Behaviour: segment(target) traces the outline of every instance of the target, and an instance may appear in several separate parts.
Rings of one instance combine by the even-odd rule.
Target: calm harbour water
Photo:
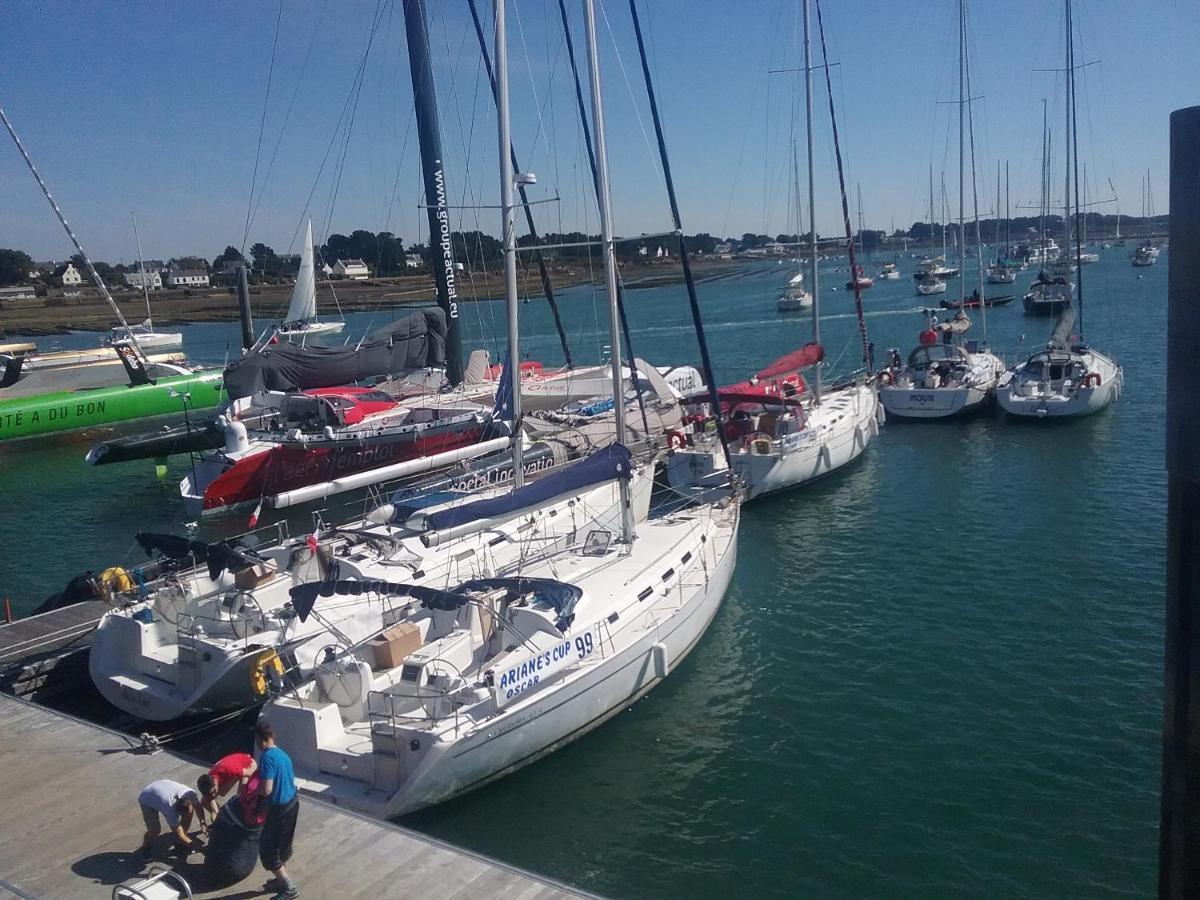
[[[1166,263],[1135,271],[1119,247],[1085,270],[1087,337],[1125,366],[1125,392],[1114,408],[1090,419],[1049,424],[1007,420],[997,411],[949,423],[889,424],[858,464],[816,485],[746,507],[733,587],[705,639],[664,685],[598,731],[491,787],[406,821],[420,830],[602,894],[621,896],[1150,896],[1155,888],[1165,537],[1164,471]],[[0,518],[0,589],[24,612],[83,569],[139,560],[131,545],[135,530],[181,528],[176,485],[187,463],[173,461],[168,479],[155,481],[149,463],[91,469],[81,462],[88,440],[7,447],[0,451],[7,514]],[[700,285],[719,380],[737,380],[808,339],[809,317],[780,318],[773,307],[787,268],[763,263]],[[657,363],[697,358],[681,287],[629,291],[635,351]],[[864,293],[878,358],[895,345],[906,355],[923,323],[907,276]],[[827,358],[843,370],[854,367],[859,351],[845,274],[827,273],[823,325]],[[1016,303],[989,312],[990,343],[1010,359],[1045,340],[1053,323],[1022,316],[1019,295],[1033,275],[1018,278]],[[606,343],[601,295],[580,288],[563,293],[564,314],[578,358],[597,359]],[[555,363],[557,345],[544,302],[522,306],[525,356]],[[185,346],[197,359],[219,362],[236,342],[235,326],[212,324],[186,327]],[[490,302],[464,307],[469,334],[503,334],[502,308]],[[356,330],[383,325],[383,314],[349,316]],[[89,346],[95,335],[72,335],[61,346]],[[208,536],[241,523],[203,526]]]

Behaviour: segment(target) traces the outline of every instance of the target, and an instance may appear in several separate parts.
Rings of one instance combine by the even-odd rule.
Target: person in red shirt
[[[241,753],[232,753],[217,761],[207,774],[198,778],[202,808],[209,813],[214,821],[217,814],[217,798],[225,796],[237,784],[242,789],[258,768],[251,754]]]

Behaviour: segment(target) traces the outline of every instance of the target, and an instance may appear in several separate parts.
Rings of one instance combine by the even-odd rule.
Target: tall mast
[[[513,429],[511,452],[513,464],[513,484],[515,488],[523,487],[523,449],[521,435],[520,363],[516,245],[514,210],[514,189],[515,175],[512,152],[509,98],[508,53],[506,34],[506,0],[496,0],[494,9],[496,78],[501,195],[502,239],[504,256],[507,321],[508,357],[506,364],[510,369],[511,403]]]
[[[958,256],[960,275],[960,299],[965,307],[966,292],[965,285],[965,249],[966,245],[965,228],[965,155],[964,151],[966,94],[965,89],[965,27],[964,0],[959,0],[958,7],[959,29],[959,199],[959,248]]]
[[[1070,145],[1073,153],[1074,189],[1074,202],[1077,216],[1081,214],[1080,201],[1080,168],[1078,160],[1078,128],[1076,108],[1076,95],[1072,8],[1070,0],[1066,0],[1065,7],[1066,11],[1068,95],[1067,95],[1071,136]],[[1084,335],[1084,277],[1082,259],[1083,226],[1081,221],[1075,235],[1075,254],[1077,267],[1078,319],[1079,336],[1082,342]]]
[[[980,316],[984,343],[986,347],[988,337],[983,258],[980,226],[973,121],[973,108],[968,114],[968,124],[970,136],[970,150],[972,170],[972,193],[974,224],[977,252],[976,256],[978,285],[977,290],[980,303]],[[963,109],[970,101],[971,86],[965,52],[966,40],[966,21],[965,0],[959,0],[960,24],[960,51],[966,73]],[[961,233],[965,223],[959,227]],[[962,241],[965,249],[965,236]],[[965,271],[962,276],[965,282]],[[965,294],[965,284],[962,290]]]
[[[997,258],[997,262],[1000,263],[999,249],[1001,244],[1000,239],[1001,229],[1000,218],[1001,168],[1000,161],[998,159],[997,164],[997,201],[995,209],[995,242]]]
[[[932,166],[930,163],[929,170],[929,201],[930,223],[930,251],[929,256],[932,257],[932,253],[934,237],[935,219],[934,194],[932,171]]]
[[[812,340],[819,345],[821,340],[819,310],[820,306],[818,284],[818,240],[815,227],[815,200],[812,73],[809,0],[803,0],[804,77],[805,83],[807,161],[810,239],[811,292],[813,300],[812,307]],[[822,369],[819,363],[814,367],[814,399],[817,404],[821,403],[822,381]]]
[[[18,149],[22,157],[83,261],[98,291],[110,306],[128,337],[138,355],[145,360],[146,355],[136,337],[130,329],[123,315],[65,217],[31,158],[2,108],[0,108],[0,120],[4,125]]]
[[[940,177],[941,184],[942,216],[943,219],[942,226],[943,243],[942,254],[944,258],[947,254],[947,229],[949,214],[949,210],[945,185],[945,174],[943,170]],[[961,275],[961,263],[960,265],[960,277]]]
[[[1066,89],[1065,116],[1064,171],[1064,246],[1060,255],[1069,260],[1072,231],[1071,214],[1071,150],[1072,146],[1070,97],[1071,64],[1070,60],[1071,50],[1070,0],[1064,0],[1066,23],[1066,69],[1065,73]],[[1070,280],[1068,267],[1068,282]]]
[[[624,386],[622,370],[620,332],[617,292],[617,275],[613,234],[612,209],[606,139],[606,125],[601,88],[594,0],[584,0],[585,23],[597,169],[598,201],[608,301],[610,314],[611,358],[616,439],[622,445],[626,440],[624,409]],[[623,478],[619,480],[622,514],[622,540],[628,544],[633,539],[633,524],[628,480]]]
[[[803,210],[798,162],[798,152],[794,138],[792,144],[794,194],[797,232],[796,252],[797,272],[803,273],[804,248],[800,238],[802,230]]]
[[[1046,211],[1048,206],[1048,191],[1047,187],[1048,177],[1048,135],[1047,100],[1043,97],[1043,119],[1041,171],[1039,207],[1039,236],[1041,245],[1039,248],[1040,262],[1044,262],[1046,229],[1045,224]]]
[[[1010,193],[1009,170],[1009,163],[1006,159],[1005,164],[1005,209],[1006,231],[1006,250],[1005,254],[1006,262],[1012,258],[1011,235]]]
[[[152,330],[153,326],[150,303],[150,299],[144,264],[136,220],[136,214],[131,211],[131,215],[138,253],[138,258],[139,268],[142,284],[147,315],[147,324]]]
[[[456,280],[457,276],[450,233],[450,222],[434,81],[425,12],[425,0],[404,0],[403,4],[423,177],[426,207],[429,226],[429,245],[439,307],[445,312],[447,321],[446,356],[446,377],[452,386],[461,383],[463,376],[461,337]]]

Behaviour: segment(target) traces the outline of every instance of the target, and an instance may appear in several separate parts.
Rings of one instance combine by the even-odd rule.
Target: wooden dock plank
[[[192,784],[205,767],[169,751],[146,755],[131,747],[132,738],[0,694],[0,793],[4,808],[3,838],[0,842],[0,880],[36,897],[63,898],[107,896],[112,886],[145,870],[137,854],[143,828],[135,797],[143,785],[162,777]],[[288,869],[306,897],[376,897],[402,894],[434,898],[495,897],[534,900],[578,896],[572,890],[384,822],[375,821],[304,796],[301,802],[295,856]],[[268,874],[260,868],[242,883],[214,890],[208,885],[197,855],[174,867],[190,881],[198,897],[257,897]],[[156,857],[163,860],[168,840],[160,837]]]

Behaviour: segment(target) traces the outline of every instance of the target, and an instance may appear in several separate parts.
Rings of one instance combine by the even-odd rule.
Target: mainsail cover
[[[404,374],[421,369],[444,366],[446,357],[446,324],[444,312],[436,308],[427,308],[411,314],[357,347],[331,348],[311,347],[305,348],[286,343],[268,344],[233,363],[224,372],[224,382],[230,401],[265,391],[286,391],[346,385],[371,377]]]
[[[621,444],[613,444],[581,461],[552,474],[547,475],[522,488],[500,497],[479,500],[427,515],[424,523],[427,531],[442,531],[475,522],[519,513],[523,509],[535,507],[553,498],[617,479],[629,480],[632,476],[632,456],[629,450]]]
[[[316,316],[316,301],[313,244],[311,219],[308,220],[304,244],[302,248],[300,265],[284,322],[287,325],[311,322]]]
[[[1049,343],[1050,349],[1070,350],[1070,338],[1076,319],[1075,308],[1068,306],[1061,313]]]

